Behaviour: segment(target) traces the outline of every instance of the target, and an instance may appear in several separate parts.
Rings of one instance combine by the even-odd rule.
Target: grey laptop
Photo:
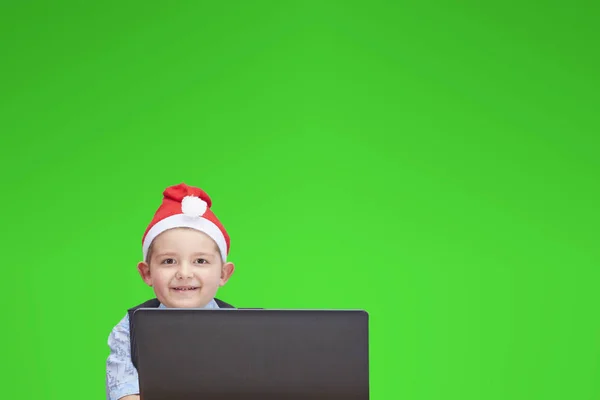
[[[344,310],[181,309],[143,308],[135,311],[133,315],[135,341],[141,400],[249,400],[369,400],[368,314],[364,311]]]

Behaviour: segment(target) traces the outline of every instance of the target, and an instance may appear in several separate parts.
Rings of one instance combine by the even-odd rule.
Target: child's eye
[[[162,264],[174,264],[175,262],[176,261],[172,258],[168,258],[164,260],[163,259]]]
[[[207,260],[202,258],[199,258],[194,261],[199,264],[205,264],[209,262]]]

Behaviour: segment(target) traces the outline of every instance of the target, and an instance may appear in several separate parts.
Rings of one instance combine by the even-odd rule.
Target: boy
[[[165,189],[162,203],[142,238],[143,261],[138,264],[138,270],[143,281],[153,288],[156,298],[131,309],[111,332],[108,341],[110,352],[107,363],[106,387],[108,400],[139,400],[139,388],[137,370],[137,355],[130,339],[131,325],[131,316],[134,310],[141,307],[200,308],[233,308],[232,306],[215,298],[218,288],[226,283],[234,271],[234,265],[226,260],[230,245],[230,239],[225,229],[210,209],[212,199],[202,190],[182,183]]]

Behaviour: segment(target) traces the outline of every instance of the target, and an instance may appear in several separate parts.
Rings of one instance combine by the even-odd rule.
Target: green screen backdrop
[[[315,308],[364,308],[370,313],[371,398],[425,400],[589,400],[600,398],[598,203],[599,149],[599,6],[593,2],[306,1],[177,1],[169,2],[3,1],[0,10],[0,108],[2,192],[2,398],[55,399],[104,399],[108,333],[129,308],[153,296],[135,271],[141,256],[141,237],[167,186],[182,182],[203,187],[213,198],[215,211],[231,234],[236,274],[218,296],[240,307]]]

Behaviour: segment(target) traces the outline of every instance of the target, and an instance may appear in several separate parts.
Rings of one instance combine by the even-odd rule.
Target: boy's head
[[[165,189],[163,201],[144,235],[142,244],[144,261],[138,263],[138,270],[143,280],[154,289],[156,296],[161,303],[170,308],[180,308],[203,307],[215,297],[218,288],[226,283],[234,270],[234,264],[227,262],[230,240],[224,228],[210,209],[211,201],[208,195],[200,189],[181,184]]]

